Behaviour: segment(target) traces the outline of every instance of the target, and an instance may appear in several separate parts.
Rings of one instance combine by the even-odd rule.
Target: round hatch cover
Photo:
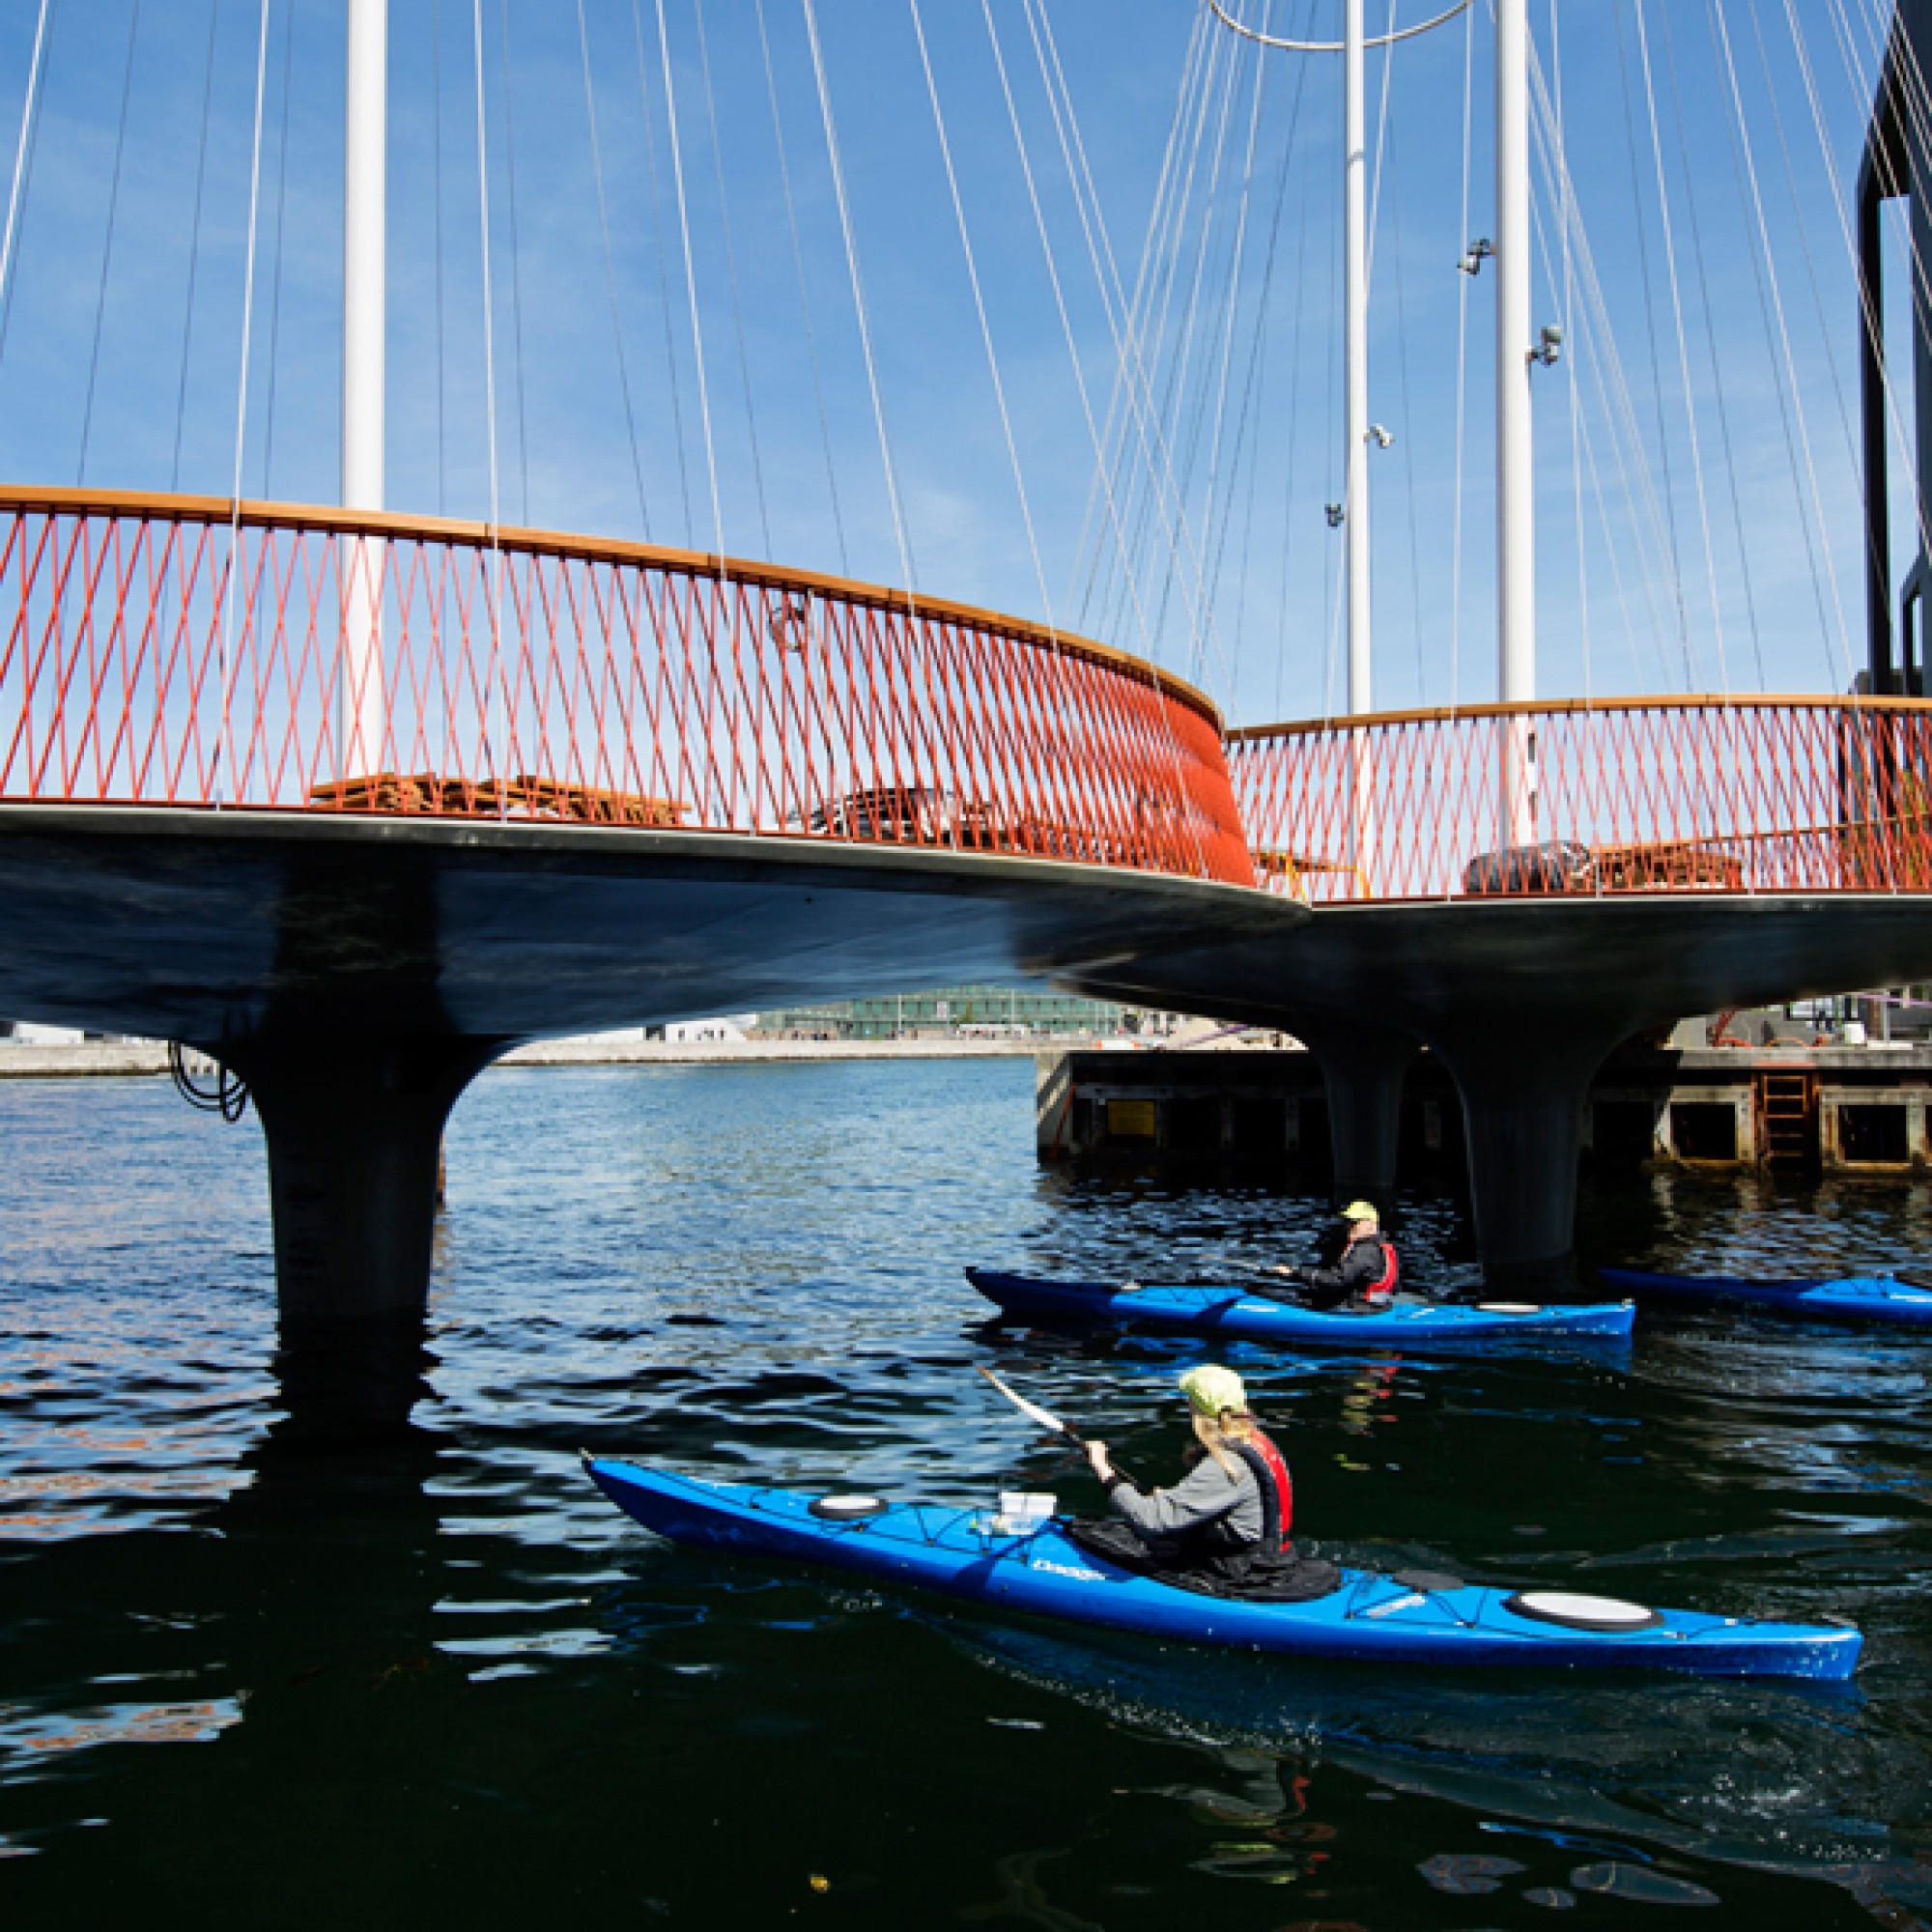
[[[1596,1596],[1555,1591],[1519,1592],[1506,1599],[1503,1606],[1520,1617],[1596,1633],[1619,1634],[1653,1629],[1664,1622],[1660,1611],[1636,1604]]]
[[[815,1499],[809,1505],[810,1513],[818,1518],[836,1520],[857,1520],[883,1514],[888,1508],[886,1501],[878,1496],[863,1494],[834,1494]]]

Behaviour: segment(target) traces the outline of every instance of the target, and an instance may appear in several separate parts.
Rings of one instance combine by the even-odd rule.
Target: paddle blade
[[[982,1365],[976,1365],[982,1376],[1009,1402],[1037,1426],[1051,1434],[1073,1436],[1074,1433],[1059,1419],[1020,1395],[999,1377]]]

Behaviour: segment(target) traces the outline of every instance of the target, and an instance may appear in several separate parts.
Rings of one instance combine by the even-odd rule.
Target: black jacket
[[[1386,1274],[1392,1249],[1384,1236],[1378,1234],[1352,1242],[1332,1264],[1298,1269],[1298,1277],[1312,1292],[1304,1297],[1306,1304],[1318,1310],[1332,1310],[1346,1305],[1353,1312],[1365,1312],[1370,1306],[1364,1293]]]

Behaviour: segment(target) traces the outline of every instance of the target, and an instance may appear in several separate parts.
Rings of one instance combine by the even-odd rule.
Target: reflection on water
[[[428,1329],[355,1348],[275,1334],[258,1135],[188,1113],[146,1082],[0,1084],[13,1168],[0,1208],[6,1319],[0,1338],[0,1859],[23,1923],[99,1923],[128,1901],[221,1896],[234,1918],[305,1924],[499,1921],[573,1902],[635,1920],[762,1925],[827,1912],[853,1925],[1171,1926],[1179,1909],[1244,1924],[1533,1924],[1571,1905],[1609,1925],[1698,1899],[1705,1924],[1904,1925],[1932,1909],[1931,1340],[1693,1315],[1641,1329],[1633,1349],[1463,1358],[1231,1352],[1295,1465],[1298,1526],[1332,1554],[1778,1617],[1850,1616],[1868,1632],[1867,1663],[1851,1689],[1399,1672],[1231,1656],[1016,1619],[650,1543],[581,1480],[579,1446],[721,1474],[977,1502],[1003,1486],[1095,1500],[1077,1464],[1021,1429],[969,1370],[988,1360],[1157,1474],[1179,1467],[1180,1341],[1002,1330],[959,1276],[976,1260],[1089,1276],[1209,1275],[1309,1251],[1326,1221],[1322,1202],[1268,1186],[1037,1170],[1026,1063],[990,1065],[498,1072],[478,1083],[451,1126],[450,1195]],[[1915,1264],[1927,1251],[1927,1195],[1911,1187],[1773,1188],[1665,1176],[1603,1185],[1585,1197],[1585,1259],[1787,1273]],[[1401,1203],[1406,1280],[1447,1293],[1476,1278],[1454,1201]]]

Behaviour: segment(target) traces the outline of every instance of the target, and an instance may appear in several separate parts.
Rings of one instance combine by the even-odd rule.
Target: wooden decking
[[[680,826],[693,809],[680,802],[520,775],[504,781],[473,781],[426,773],[407,775],[380,773],[337,781],[311,788],[310,804],[354,811],[475,816],[490,815],[665,829]]]

